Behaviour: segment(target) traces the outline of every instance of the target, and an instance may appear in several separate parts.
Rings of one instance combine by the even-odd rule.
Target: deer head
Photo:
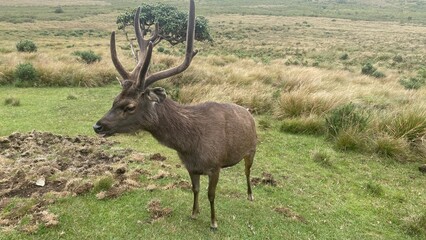
[[[111,32],[110,47],[112,61],[116,69],[122,78],[120,82],[122,89],[121,93],[116,97],[111,108],[93,127],[95,132],[104,136],[109,136],[118,133],[131,133],[140,130],[147,130],[156,124],[157,118],[155,109],[157,104],[161,104],[167,96],[163,88],[149,88],[149,86],[155,82],[172,76],[180,73],[187,69],[197,52],[193,50],[193,46],[195,31],[195,5],[193,0],[191,0],[188,20],[186,42],[186,52],[184,61],[178,66],[162,71],[155,73],[147,74],[154,46],[160,42],[161,38],[158,33],[158,24],[149,39],[144,38],[145,32],[141,30],[140,23],[140,7],[136,12],[134,20],[135,33],[139,48],[139,53],[138,62],[131,72],[126,71],[117,56],[115,40],[115,31]]]

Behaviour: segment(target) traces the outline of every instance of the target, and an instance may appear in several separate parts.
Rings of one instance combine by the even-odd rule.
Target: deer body
[[[209,102],[193,106],[187,106],[181,105],[169,99],[167,99],[157,107],[157,111],[158,125],[146,130],[152,134],[160,143],[177,151],[181,160],[190,173],[207,175],[221,168],[232,166],[238,163],[246,156],[255,152],[256,144],[256,134],[254,121],[250,113],[245,109],[237,105],[231,104],[224,104]]]
[[[157,28],[149,40],[143,38],[144,34],[140,28],[140,7],[135,15],[134,24],[139,50],[139,62],[131,72],[127,72],[121,64],[117,56],[115,45],[115,33],[111,33],[111,54],[114,65],[123,79],[120,83],[123,91],[115,98],[112,108],[93,126],[95,132],[103,136],[108,136],[118,133],[131,133],[141,130],[147,131],[162,144],[176,150],[179,156],[189,173],[191,179],[194,196],[192,215],[195,219],[199,211],[198,197],[200,186],[200,175],[208,175],[209,179],[208,194],[211,212],[211,228],[216,230],[217,226],[214,206],[215,192],[219,177],[220,169],[232,166],[244,159],[248,198],[253,201],[250,179],[250,171],[256,150],[257,137],[254,119],[248,111],[242,107],[234,104],[230,104],[211,102],[188,106],[179,104],[168,98],[163,88],[149,88],[150,85],[157,81],[183,72],[190,64],[197,52],[193,50],[193,46],[195,26],[195,6],[194,1],[190,0],[190,8],[187,32],[186,53],[183,63],[176,67],[147,76],[150,61],[154,44],[158,43],[162,39]]]

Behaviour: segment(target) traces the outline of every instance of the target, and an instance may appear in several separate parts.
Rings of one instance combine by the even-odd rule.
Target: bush
[[[365,63],[367,64],[364,64],[361,70],[361,72],[362,74],[372,76],[376,78],[381,78],[385,77],[385,74],[379,71],[370,63]]]
[[[405,89],[410,90],[416,90],[420,88],[426,84],[426,80],[416,77],[412,77],[408,79],[401,79],[399,82]]]
[[[357,129],[362,132],[366,127],[369,119],[369,116],[364,112],[358,109],[355,104],[351,103],[344,105],[333,110],[326,118],[326,127],[329,135],[336,137],[340,132],[342,130],[350,128]]]
[[[362,68],[361,73],[365,75],[371,75],[377,70],[371,63],[368,63],[364,64]]]
[[[54,11],[54,13],[64,13],[64,11],[62,7],[61,6],[57,6]]]
[[[37,51],[37,47],[34,42],[33,42],[30,40],[20,40],[16,45],[17,50],[20,52],[35,52]]]
[[[87,64],[92,64],[90,63],[98,62],[101,60],[101,56],[98,55],[93,52],[94,51],[88,50],[90,51],[77,51],[73,52],[73,56],[74,55],[80,58],[79,59]]]
[[[349,59],[349,55],[347,53],[343,53],[339,58],[341,60],[345,60]]]
[[[18,64],[14,73],[15,83],[16,86],[21,87],[26,87],[35,86],[38,75],[37,71],[36,70],[31,63],[25,63],[21,64]]]

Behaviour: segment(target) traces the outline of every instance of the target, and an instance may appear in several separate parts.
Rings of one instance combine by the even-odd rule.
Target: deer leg
[[[190,175],[191,180],[192,184],[192,189],[194,196],[193,207],[192,214],[191,218],[196,219],[199,212],[200,212],[199,209],[198,198],[200,186],[200,175],[189,173]]]
[[[211,228],[212,230],[216,230],[217,228],[217,223],[215,215],[215,211],[214,204],[215,194],[216,188],[219,178],[219,170],[217,170],[209,175],[208,197],[210,203],[211,213]]]
[[[253,201],[254,199],[252,192],[250,177],[250,170],[253,163],[254,155],[254,153],[253,153],[249,155],[245,157],[244,156],[245,164],[245,172],[247,184],[247,188],[248,200]]]

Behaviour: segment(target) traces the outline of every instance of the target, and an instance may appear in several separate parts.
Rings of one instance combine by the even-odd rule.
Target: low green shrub
[[[372,76],[376,78],[382,78],[386,76],[383,72],[378,71],[371,63],[367,63],[363,65],[361,71],[362,74]]]
[[[411,77],[407,79],[403,79],[399,80],[399,82],[405,89],[410,90],[416,90],[420,88],[425,85],[426,85],[426,80],[416,77]]]
[[[369,119],[369,115],[364,111],[360,110],[355,104],[351,103],[339,107],[331,111],[328,115],[325,120],[326,124],[326,128],[329,135],[334,137],[338,135],[342,130],[350,128],[354,129],[358,129],[358,131],[363,131],[366,127],[368,123]]]
[[[79,59],[87,64],[92,64],[92,63],[101,61],[101,56],[96,54],[91,50],[87,51],[77,51],[73,52],[73,55],[77,56]]]
[[[37,79],[38,75],[37,71],[33,66],[31,63],[22,63],[17,65],[15,70],[14,73],[15,82],[15,86],[22,87],[29,87],[36,86],[37,84]]]
[[[61,6],[57,6],[54,11],[54,13],[64,13],[64,11],[62,7]]]
[[[20,40],[16,45],[17,50],[20,52],[35,52],[37,51],[37,47],[35,43],[33,41],[29,40]]]

